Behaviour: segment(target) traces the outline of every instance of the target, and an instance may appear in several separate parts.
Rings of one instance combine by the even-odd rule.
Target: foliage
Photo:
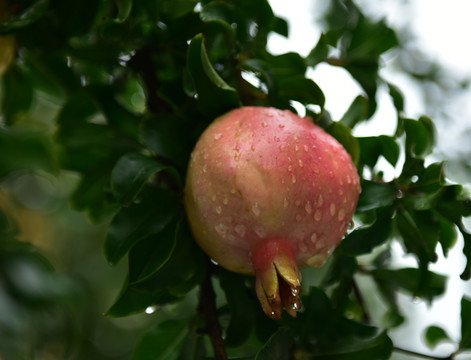
[[[112,266],[127,260],[127,273],[120,292],[105,314],[109,317],[120,317],[157,309],[155,325],[136,343],[133,359],[253,358],[258,359],[388,359],[396,348],[388,332],[405,321],[398,300],[399,292],[431,302],[445,292],[447,277],[430,270],[430,264],[437,261],[439,250],[446,256],[461,235],[464,240],[463,252],[467,262],[460,277],[467,281],[471,276],[471,233],[463,226],[463,218],[471,216],[471,199],[462,185],[449,182],[444,173],[444,162],[429,162],[437,138],[432,120],[425,116],[413,120],[404,115],[404,99],[399,89],[381,77],[382,54],[400,46],[397,34],[383,21],[372,21],[351,0],[332,0],[324,16],[325,31],[307,58],[295,53],[272,55],[266,48],[269,34],[287,35],[288,23],[274,14],[267,0],[145,0],[83,1],[25,0],[10,2],[8,18],[0,20],[0,37],[15,36],[16,56],[1,78],[0,185],[19,172],[77,172],[81,177],[71,196],[72,207],[87,213],[92,222],[107,224],[104,257]],[[295,111],[301,105],[309,116],[344,145],[358,166],[363,188],[353,228],[326,265],[325,276],[312,275],[312,287],[303,289],[303,309],[297,319],[282,318],[278,323],[265,318],[255,297],[253,278],[230,273],[212,264],[191,239],[181,201],[187,162],[199,134],[216,117],[240,105],[270,106]],[[68,314],[61,326],[72,336],[80,330],[69,324],[80,320],[82,291],[72,279],[55,272],[37,249],[18,240],[10,214],[0,211],[0,308],[21,313],[22,318],[34,314],[37,328],[44,326],[43,311],[62,311]],[[322,62],[345,68],[363,89],[342,118],[333,120],[324,108],[324,93],[305,73]],[[376,94],[379,87],[387,87],[397,112],[397,131],[391,136],[354,137],[353,129],[377,113]],[[0,321],[0,355],[7,358],[33,358],[37,344],[47,343],[49,339],[36,338],[23,348],[4,347],[9,337],[21,334],[15,324]],[[365,303],[359,277],[369,277],[388,308],[383,319],[372,317]],[[53,135],[29,120],[42,98],[54,102],[57,108],[53,124]],[[471,349],[471,301],[464,296],[461,302],[462,335],[454,354]],[[396,268],[392,260],[392,246],[398,243],[416,259],[417,267]],[[432,347],[442,341],[452,341],[443,329],[436,326],[426,329],[425,340]],[[165,311],[199,294],[196,305],[180,315]],[[393,180],[385,180],[380,164],[383,159],[399,172]],[[68,344],[66,353],[85,356],[79,345],[71,346],[67,336],[60,340]]]

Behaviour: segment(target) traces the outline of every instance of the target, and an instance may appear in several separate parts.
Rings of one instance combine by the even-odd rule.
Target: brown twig
[[[211,271],[208,272],[204,280],[200,286],[200,295],[198,308],[198,312],[203,315],[205,322],[205,328],[200,331],[206,334],[209,336],[214,352],[214,358],[217,360],[228,360],[225,345],[222,336],[222,331],[218,319],[215,297],[216,297],[211,280]],[[208,270],[213,266],[209,263]]]

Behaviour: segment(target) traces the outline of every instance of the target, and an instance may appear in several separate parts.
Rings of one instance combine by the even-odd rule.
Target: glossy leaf
[[[346,237],[342,242],[339,248],[339,250],[349,255],[358,255],[370,253],[376,247],[383,244],[390,238],[391,232],[391,209],[381,209],[377,211],[377,216],[375,222],[368,226],[357,228]]]
[[[426,343],[429,347],[433,349],[434,348],[440,343],[444,341],[451,341],[451,339],[443,328],[436,326],[429,326],[426,330],[424,336]]]
[[[314,67],[318,64],[322,62],[327,60],[329,53],[329,45],[327,41],[326,36],[322,33],[316,45],[311,51],[306,58],[306,62],[308,66]]]
[[[114,195],[120,203],[127,205],[131,203],[138,195],[142,188],[149,180],[152,176],[161,171],[166,171],[170,173],[176,178],[178,179],[178,174],[170,167],[141,153],[127,153],[120,158],[114,167],[111,174],[111,187]]]
[[[270,360],[274,359],[287,360],[292,359],[292,349],[293,341],[291,329],[280,327],[270,338],[268,341],[258,353],[255,357],[255,360]]]
[[[391,165],[395,166],[399,158],[400,152],[399,146],[395,140],[391,137],[384,135],[373,137],[359,137],[358,140],[360,147],[360,162],[365,165],[369,166],[371,169],[375,166],[380,156],[383,156]]]
[[[384,283],[402,290],[411,295],[430,301],[435,297],[442,295],[445,291],[446,280],[446,276],[429,271],[425,271],[415,268],[403,268],[397,270],[381,269],[371,270],[371,274],[378,284],[385,282]]]
[[[373,181],[363,180],[361,184],[362,192],[361,192],[357,207],[357,211],[362,212],[380,208],[384,207],[388,207],[392,205],[397,196],[397,191],[394,185],[390,183],[384,183]]]
[[[123,207],[116,215],[113,219],[108,229],[107,237],[105,243],[105,256],[110,263],[115,264],[137,243],[150,235],[160,233],[176,214],[179,207],[174,196],[168,191],[157,188],[153,188],[145,193],[140,202],[131,204],[129,207]]]
[[[188,49],[187,58],[187,66],[197,92],[199,110],[206,115],[211,116],[216,116],[240,105],[239,99],[236,90],[228,85],[218,74],[210,62],[205,48],[203,35],[199,34],[193,38]]]
[[[137,345],[132,358],[134,360],[174,360],[178,359],[179,354],[189,330],[189,319],[172,319],[160,323],[144,334]]]
[[[129,16],[131,12],[133,3],[133,0],[114,0],[115,5],[118,9],[118,13],[116,17],[116,21],[120,22],[124,22]]]
[[[412,155],[421,157],[429,154],[434,145],[435,141],[435,130],[433,124],[429,118],[425,117],[421,117],[419,120],[407,119],[404,122],[404,127],[406,135],[406,150]]]

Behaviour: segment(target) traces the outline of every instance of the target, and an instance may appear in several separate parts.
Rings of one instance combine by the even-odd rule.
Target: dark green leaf
[[[403,112],[404,110],[405,104],[404,106],[405,102],[404,96],[398,87],[390,83],[388,83],[389,92],[391,97],[393,101],[394,106],[399,114]]]
[[[416,255],[422,268],[426,268],[429,262],[435,262],[437,259],[436,249],[440,236],[440,224],[436,216],[429,210],[425,210],[419,211],[400,208],[396,216],[396,226],[399,231],[407,251]]]
[[[111,174],[111,188],[115,197],[116,197],[121,204],[128,205],[136,198],[142,188],[149,180],[152,176],[161,171],[168,171],[178,179],[178,175],[173,168],[167,166],[155,159],[153,159],[141,153],[127,153],[120,158],[114,167]]]
[[[146,119],[141,128],[141,138],[145,145],[156,155],[161,156],[173,162],[182,170],[186,168],[192,148],[192,143],[189,134],[185,129],[188,125],[178,118],[171,116],[158,115],[160,116],[150,117]]]
[[[354,164],[358,164],[360,156],[360,147],[357,138],[353,136],[349,128],[343,124],[339,122],[332,122],[329,126],[325,128],[326,131],[340,142],[350,155]]]
[[[359,137],[358,140],[360,147],[360,162],[372,168],[375,166],[380,156],[383,156],[391,165],[395,166],[399,158],[400,153],[400,149],[398,144],[392,137],[384,135],[373,137]]]
[[[187,64],[189,72],[193,80],[198,97],[198,107],[200,111],[206,115],[214,117],[240,105],[238,95],[236,90],[228,85],[217,73],[210,62],[205,48],[203,35],[199,34],[193,38],[188,48],[187,59]]]
[[[321,62],[326,61],[329,55],[329,45],[327,41],[326,37],[323,33],[321,35],[315,47],[314,47],[306,58],[306,62],[308,66],[314,67]]]
[[[52,144],[48,138],[44,134],[29,130],[9,129],[4,129],[0,128],[0,178],[15,171],[30,170],[44,170],[50,172],[54,172],[57,166],[54,155]]]
[[[441,342],[446,341],[451,341],[451,339],[443,328],[436,326],[429,326],[426,330],[424,335],[427,346],[428,346],[433,349],[434,348]]]
[[[340,345],[335,346],[331,351],[326,352],[322,352],[315,356],[315,359],[324,360],[362,360],[366,359],[385,360],[389,359],[393,350],[393,343],[385,331],[371,337],[359,338],[354,337]]]
[[[284,360],[288,360],[292,359],[292,355],[293,337],[292,333],[290,329],[284,327],[280,327],[271,337],[268,341],[258,353],[255,357],[255,360],[271,360],[275,359]]]
[[[6,123],[10,125],[18,123],[27,118],[33,99],[33,89],[30,77],[20,67],[12,65],[2,78],[2,92],[3,96],[1,100],[1,106],[2,114]]]
[[[445,291],[446,281],[446,276],[429,271],[425,271],[415,268],[404,268],[396,270],[382,269],[372,270],[370,273],[378,284],[387,283],[395,288],[400,289],[411,295],[430,301],[435,297],[442,295]]]
[[[406,135],[406,149],[410,155],[421,157],[428,155],[431,151],[434,145],[435,141],[435,131],[434,126],[432,122],[428,117],[422,117],[418,119],[420,120],[406,119],[404,121],[404,127]]]
[[[352,129],[361,121],[367,120],[368,116],[368,100],[364,96],[358,95],[354,100],[347,111],[345,113],[340,121],[344,125],[349,128]]]
[[[118,13],[116,17],[116,21],[120,23],[126,21],[126,20],[129,16],[131,12],[133,3],[133,0],[114,0],[115,5],[118,9]]]
[[[189,330],[189,319],[173,319],[171,320],[167,320],[155,326],[141,338],[137,345],[132,358],[134,360],[175,360],[178,358],[179,354]]]
[[[377,217],[375,222],[371,225],[358,228],[349,234],[342,242],[339,248],[339,250],[349,255],[359,255],[369,253],[376,247],[384,243],[389,239],[391,232],[391,209],[379,209],[377,212]]]
[[[459,344],[461,350],[467,350],[471,349],[471,300],[466,297],[462,297],[461,302],[461,335],[460,346]]]
[[[299,101],[301,103],[305,105],[313,104],[314,105],[319,105],[323,109],[325,102],[325,98],[323,92],[313,80],[305,78],[304,76],[293,76],[279,79],[278,84],[278,96],[283,99]]]
[[[245,294],[247,290],[244,277],[221,269],[219,273],[219,278],[221,286],[225,294],[229,308],[231,317],[229,325],[227,329],[225,341],[228,346],[232,347],[239,346],[248,339],[252,331],[254,315],[252,305]]]
[[[49,0],[37,0],[19,14],[7,20],[0,23],[0,35],[12,33],[26,27],[30,25],[39,19],[45,12],[49,6]]]
[[[145,193],[142,198],[141,202],[132,204],[128,207],[123,207],[116,215],[113,219],[108,229],[107,237],[105,243],[105,256],[110,263],[115,264],[138,242],[152,234],[156,234],[163,230],[165,227],[175,215],[179,207],[178,200],[168,191],[157,188],[153,188]]]
[[[390,183],[384,183],[366,180],[363,180],[361,183],[362,190],[357,207],[357,211],[362,212],[380,208],[383,207],[388,207],[392,205],[396,197],[397,193],[396,189],[394,185]]]

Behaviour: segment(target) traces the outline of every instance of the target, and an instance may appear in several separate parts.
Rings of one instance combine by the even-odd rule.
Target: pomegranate
[[[191,156],[187,175],[185,193],[185,206],[193,234],[200,247],[215,261],[228,270],[244,274],[256,274],[256,292],[264,311],[270,318],[280,319],[283,308],[294,317],[301,306],[299,298],[301,277],[298,268],[308,266],[317,267],[322,265],[342,239],[353,216],[360,192],[359,177],[351,158],[342,145],[308,118],[302,118],[289,111],[260,107],[243,107],[231,111],[215,120],[200,137]]]

